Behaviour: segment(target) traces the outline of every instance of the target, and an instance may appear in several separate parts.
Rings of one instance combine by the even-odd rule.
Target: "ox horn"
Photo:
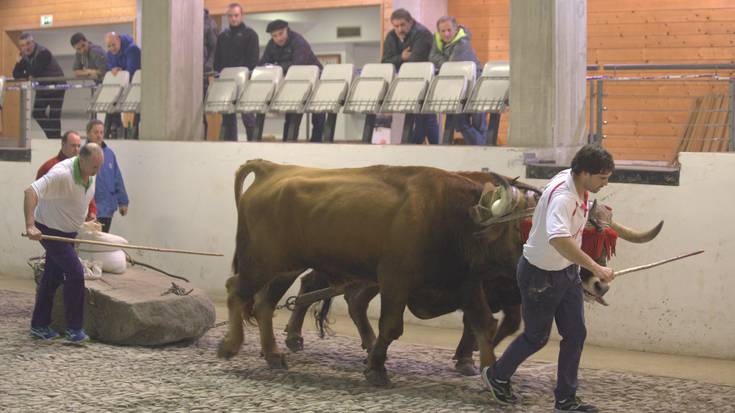
[[[664,221],[662,220],[653,228],[647,231],[638,231],[624,226],[613,221],[611,223],[611,228],[617,232],[620,238],[633,243],[645,243],[650,241],[657,236],[663,227]]]

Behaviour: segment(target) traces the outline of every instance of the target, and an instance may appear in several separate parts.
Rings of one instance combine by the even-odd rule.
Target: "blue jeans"
[[[556,321],[557,327],[562,339],[559,353],[555,394],[556,400],[563,400],[576,395],[578,369],[586,334],[581,283],[578,273],[578,267],[573,265],[559,271],[546,271],[534,266],[527,261],[525,257],[521,257],[517,267],[517,279],[521,294],[522,306],[522,315],[525,327],[523,333],[514,340],[491,368],[490,374],[494,379],[509,380],[520,364],[547,344],[553,320]]]
[[[485,136],[487,128],[486,117],[485,113],[477,113],[475,114],[468,114],[460,116],[460,118],[457,126],[457,130],[460,131],[467,145],[486,145],[486,138]]]
[[[434,114],[418,114],[415,118],[414,128],[410,143],[417,144],[422,144],[427,137],[430,144],[439,144],[439,127],[436,115]]]

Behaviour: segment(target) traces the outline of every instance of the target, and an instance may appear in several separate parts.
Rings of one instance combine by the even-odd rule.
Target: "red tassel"
[[[523,243],[524,243],[528,240],[530,233],[530,232],[532,225],[532,219],[530,218],[526,218],[521,220],[520,225],[521,238]]]
[[[615,254],[616,242],[618,235],[612,228],[607,227],[602,232],[598,232],[593,226],[589,225],[583,230],[582,246],[582,250],[592,258],[598,260],[602,254],[604,248],[608,260]],[[528,239],[532,226],[532,218],[521,219],[520,226],[521,237],[524,244]]]

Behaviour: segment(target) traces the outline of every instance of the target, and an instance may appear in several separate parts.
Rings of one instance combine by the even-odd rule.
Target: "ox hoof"
[[[476,368],[472,359],[470,358],[465,358],[457,360],[455,364],[455,370],[464,376],[475,376],[479,374],[479,372]]]
[[[288,369],[285,354],[279,353],[275,353],[266,357],[266,360],[269,368],[274,369]]]
[[[235,349],[230,348],[226,340],[223,339],[220,343],[218,347],[218,351],[217,354],[219,358],[230,359],[236,355],[238,351]]]
[[[366,378],[369,384],[376,386],[383,387],[387,387],[391,385],[391,382],[389,378],[385,369],[378,370],[374,370],[366,369],[364,372]]]
[[[286,345],[288,349],[292,352],[298,352],[303,350],[304,348],[304,341],[302,337],[298,336],[294,336],[292,337],[288,337],[285,342]]]

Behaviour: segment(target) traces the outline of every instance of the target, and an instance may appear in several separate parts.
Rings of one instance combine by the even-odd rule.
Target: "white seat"
[[[463,106],[470,92],[475,81],[476,71],[476,64],[471,61],[463,61],[461,62],[446,62],[442,65],[438,75],[432,81],[422,109],[422,113],[461,113],[463,110]]]
[[[249,69],[246,67],[232,67],[222,69],[218,77],[209,85],[205,102],[205,113],[234,113],[236,100],[246,84],[249,74]]]
[[[274,98],[269,108],[271,111],[281,113],[303,113],[306,102],[319,78],[319,67],[315,65],[295,65],[290,67]]]
[[[394,80],[395,73],[393,65],[388,63],[384,63],[377,64],[371,63],[364,66],[359,77],[355,81],[351,87],[343,109],[343,113],[373,114],[378,113],[390,84]]]
[[[508,62],[488,62],[484,67],[481,75],[472,91],[465,107],[465,112],[482,112],[501,113],[507,110],[510,84],[510,70]]]
[[[419,113],[427,91],[428,87],[434,76],[434,65],[430,62],[408,62],[402,64],[399,73],[392,83],[381,108],[381,112],[392,113],[390,112],[405,113]]]
[[[324,66],[321,77],[305,107],[305,112],[316,113],[328,112],[331,113],[337,113],[344,101],[353,79],[354,73],[354,64],[329,64]]]
[[[119,102],[116,106],[117,111],[122,112],[129,112],[140,113],[141,89],[141,83],[142,75],[141,70],[137,70],[134,74],[132,80],[121,97]]]
[[[253,71],[250,78],[238,99],[236,107],[236,112],[241,113],[264,113],[268,112],[270,103],[279,85],[283,80],[283,69],[279,66],[265,66],[263,67],[256,67]]]
[[[104,75],[103,82],[98,86],[88,109],[89,112],[95,112],[111,113],[115,111],[115,105],[122,94],[124,89],[129,84],[130,75],[127,71],[121,70],[115,76],[110,70]]]

